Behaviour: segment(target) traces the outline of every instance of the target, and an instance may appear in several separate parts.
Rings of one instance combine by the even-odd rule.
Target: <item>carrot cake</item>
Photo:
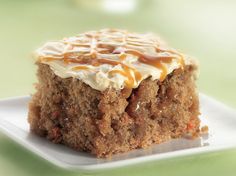
[[[197,72],[197,65],[195,60],[171,48],[153,34],[141,34],[115,29],[104,29],[97,31],[91,31],[57,41],[48,42],[35,52],[38,80],[36,91],[29,104],[28,120],[32,132],[44,137],[53,142],[63,144],[80,151],[85,151],[100,157],[105,157],[139,148],[143,148],[167,141],[173,138],[178,138],[188,135],[198,135],[200,122],[199,117],[199,101],[195,83]]]

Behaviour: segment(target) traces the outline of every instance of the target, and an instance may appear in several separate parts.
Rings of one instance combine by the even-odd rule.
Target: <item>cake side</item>
[[[46,64],[38,63],[38,75],[39,81],[37,85],[37,92],[33,96],[29,106],[29,120],[31,131],[43,136],[56,143],[61,143],[82,151],[88,151],[100,157],[105,157],[115,153],[125,152],[137,148],[143,148],[149,146],[153,143],[159,143],[188,134],[198,135],[199,131],[199,126],[200,122],[198,118],[199,112],[199,106],[198,97],[195,84],[195,73],[197,69],[195,65],[185,65],[183,69],[181,68],[176,69],[166,77],[163,81],[147,78],[141,82],[137,88],[125,88],[120,90],[112,89],[107,89],[103,91],[99,91],[92,88],[78,79],[70,77],[68,78],[62,78],[56,75],[50,67]]]

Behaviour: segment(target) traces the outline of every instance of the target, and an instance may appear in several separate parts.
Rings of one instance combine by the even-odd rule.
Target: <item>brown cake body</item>
[[[61,143],[69,146],[77,150],[88,151],[100,157],[105,157],[115,153],[125,152],[137,148],[143,148],[149,146],[153,143],[159,143],[188,134],[195,134],[199,133],[199,126],[200,122],[198,118],[199,112],[199,107],[198,96],[195,89],[194,76],[196,67],[192,66],[187,66],[184,70],[180,69],[176,70],[171,74],[167,76],[163,82],[147,79],[143,81],[137,89],[124,89],[119,91],[110,89],[102,92],[93,89],[79,80],[72,78],[63,79],[55,75],[47,65],[43,64],[39,64],[38,74],[39,82],[37,85],[37,92],[33,97],[29,107],[29,121],[32,131],[41,136],[45,136],[48,139],[56,143]]]

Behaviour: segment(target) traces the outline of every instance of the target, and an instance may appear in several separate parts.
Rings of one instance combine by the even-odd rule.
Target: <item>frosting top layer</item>
[[[35,52],[38,62],[49,65],[55,74],[63,78],[73,77],[81,80],[93,88],[102,91],[108,88],[123,89],[124,87],[129,88],[137,88],[141,81],[149,77],[153,80],[159,79],[158,80],[163,81],[167,75],[175,69],[179,68],[183,69],[185,64],[190,64],[191,60],[187,57],[173,49],[169,47],[157,37],[152,34],[143,34],[131,33],[125,30],[109,29],[105,29],[97,31],[90,31],[73,37],[65,38],[59,41],[54,41],[48,42]]]

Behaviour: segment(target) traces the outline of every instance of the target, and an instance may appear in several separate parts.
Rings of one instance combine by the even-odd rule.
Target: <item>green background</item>
[[[104,10],[104,4],[107,0],[50,0],[33,1],[27,0],[0,0],[0,98],[31,94],[34,90],[33,83],[36,82],[34,61],[31,57],[31,53],[38,47],[46,41],[60,39],[65,36],[70,36],[81,32],[108,27],[128,29],[132,31],[141,32],[151,31],[159,34],[172,46],[199,59],[201,69],[198,84],[200,91],[216,98],[233,107],[236,107],[236,67],[236,1],[232,0],[217,1],[213,0],[133,0],[136,4],[134,10],[126,13],[112,12]],[[225,151],[181,158],[171,159],[159,162],[155,162],[112,170],[88,174],[90,175],[183,175],[236,175],[236,149]],[[37,156],[27,151],[0,133],[0,175],[16,175],[21,176],[42,175],[46,175],[50,176],[55,175],[81,175],[85,173],[67,171],[60,169],[41,159]]]

